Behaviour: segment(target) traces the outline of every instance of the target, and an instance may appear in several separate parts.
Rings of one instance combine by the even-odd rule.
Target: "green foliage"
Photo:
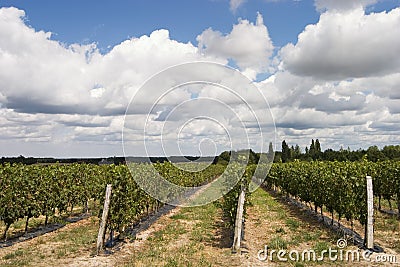
[[[283,140],[282,145],[282,149],[281,158],[282,162],[289,162],[291,159],[291,151],[285,140]]]
[[[171,183],[185,187],[193,187],[201,185],[215,179],[225,169],[220,165],[211,165],[201,171],[186,171],[191,169],[190,162],[182,169],[169,162],[148,164],[130,164],[129,168],[125,165],[121,165],[109,167],[105,167],[104,173],[107,175],[107,183],[111,183],[113,187],[107,226],[110,230],[122,231],[126,227],[132,225],[136,220],[154,210],[156,210],[164,204],[158,200],[153,198],[144,191],[138,186],[137,181],[150,181],[150,177],[158,174]],[[179,195],[180,191],[170,192],[164,192],[169,199]],[[104,192],[100,197],[101,204],[104,200]],[[158,187],[157,183],[150,186]],[[98,216],[101,216],[102,211],[101,209]]]
[[[19,163],[11,165],[7,163],[0,165],[0,218],[6,225],[6,230],[2,237],[5,237],[8,226],[20,219],[25,218],[28,220],[33,217],[46,216],[46,218],[55,214],[56,209],[61,213],[65,212],[67,208],[83,204],[88,200],[94,198],[96,192],[102,189],[102,182],[98,180],[99,176],[95,173],[97,166],[84,164],[58,165],[24,165]]]
[[[225,181],[225,185],[232,189],[226,194],[224,196],[221,202],[218,204],[221,208],[225,216],[228,220],[227,221],[228,226],[233,227],[235,222],[238,204],[239,194],[240,196],[242,186],[243,186],[246,194],[245,198],[244,209],[244,218],[246,215],[246,207],[250,204],[249,191],[249,185],[252,177],[255,170],[256,165],[245,165],[238,163],[234,163],[229,165],[223,174],[226,178]],[[224,177],[221,178],[224,179]]]
[[[229,163],[238,162],[249,165],[253,164],[257,164],[260,158],[260,154],[255,152],[250,149],[243,149],[245,150],[233,151],[225,151],[215,158],[214,162],[215,164],[228,165]],[[272,158],[274,154],[272,143],[270,143],[269,153],[266,155],[268,155]]]
[[[317,161],[311,162],[294,162],[273,164],[265,182],[268,187],[274,185],[294,197],[300,198],[303,202],[312,203],[318,207],[325,207],[330,212],[337,212],[340,218],[344,217],[348,220],[358,220],[363,226],[366,222],[367,207],[366,198],[366,175],[372,176],[374,184],[374,192],[375,196],[380,196],[386,199],[400,198],[400,162],[396,161],[385,161],[376,163],[365,160],[361,162],[321,162]]]
[[[110,208],[107,226],[108,230],[121,230],[133,223],[141,216],[160,207],[162,203],[146,194],[136,183],[136,179],[147,179],[157,171],[170,182],[183,186],[190,187],[201,185],[216,178],[225,168],[220,165],[211,165],[199,172],[184,171],[167,162],[162,164],[134,164],[130,171],[126,165],[118,165],[70,164],[38,165],[8,164],[0,165],[0,219],[7,226],[2,236],[6,237],[6,232],[10,225],[23,218],[28,218],[43,216],[53,216],[57,210],[60,215],[77,206],[85,207],[87,202],[91,200],[101,204],[104,202],[105,189],[107,184],[112,184],[112,192]],[[101,209],[99,215],[103,214]]]
[[[276,250],[281,249],[287,249],[288,245],[288,242],[286,240],[279,236],[272,238],[271,240],[269,244],[268,243],[268,248]]]

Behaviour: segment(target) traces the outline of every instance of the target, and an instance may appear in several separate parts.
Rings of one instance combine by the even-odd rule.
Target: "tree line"
[[[297,145],[289,145],[284,139],[282,142],[281,151],[276,151],[275,154],[274,162],[290,162],[295,160],[306,161],[318,160],[327,161],[360,161],[365,158],[370,161],[374,162],[386,160],[400,160],[400,145],[391,145],[385,146],[381,149],[376,146],[371,146],[367,149],[350,150],[350,148],[345,149],[341,148],[338,150],[334,150],[330,148],[322,151],[320,141],[312,139],[309,148],[307,145],[304,151]],[[270,151],[272,148],[271,143],[270,145]]]

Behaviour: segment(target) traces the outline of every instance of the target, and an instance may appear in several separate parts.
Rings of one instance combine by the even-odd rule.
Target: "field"
[[[321,209],[317,206],[318,212],[314,214],[315,206],[311,203],[306,203],[298,196],[290,194],[281,187],[269,184],[271,176],[264,186],[251,194],[247,194],[246,217],[244,225],[244,239],[239,253],[232,253],[233,232],[231,223],[232,219],[226,211],[232,208],[226,203],[233,203],[234,196],[226,196],[215,202],[196,207],[164,207],[151,199],[143,205],[142,211],[125,217],[121,215],[121,211],[126,211],[125,206],[112,206],[110,223],[111,227],[115,224],[114,231],[115,238],[120,233],[120,238],[113,247],[106,247],[104,253],[96,256],[96,239],[99,226],[98,214],[101,210],[102,197],[89,199],[87,208],[88,212],[85,217],[86,206],[78,203],[66,206],[64,211],[56,210],[48,219],[48,226],[44,228],[45,214],[34,216],[28,221],[28,235],[37,232],[38,228],[46,229],[54,227],[53,231],[46,233],[39,233],[36,237],[23,241],[18,241],[18,236],[25,237],[26,216],[21,216],[9,227],[7,235],[8,241],[0,241],[0,266],[7,266],[376,266],[387,265],[396,267],[395,263],[373,263],[362,260],[356,261],[337,260],[333,261],[326,256],[322,261],[289,259],[286,255],[287,261],[280,261],[276,253],[266,260],[259,260],[260,253],[267,245],[269,254],[273,250],[299,251],[312,250],[319,256],[324,250],[337,249],[337,241],[345,236],[334,227],[321,222]],[[400,222],[397,216],[397,211],[393,209],[392,213],[375,211],[375,244],[383,249],[386,254],[378,253],[372,254],[372,259],[380,255],[393,255],[392,260],[400,261]],[[353,228],[359,235],[364,236],[364,227],[354,212],[354,220],[340,219],[341,227]],[[215,167],[198,177],[196,183],[207,181],[222,170]],[[338,212],[329,210],[326,206],[322,206],[322,213],[330,220],[332,213],[337,226]],[[346,236],[348,246],[343,249],[355,251],[360,249],[352,243],[351,237]],[[124,167],[101,167],[101,170],[118,170],[120,174],[124,173]],[[388,200],[380,200],[382,210],[390,210]],[[111,201],[115,203],[120,203],[117,193]],[[130,218],[138,223],[133,225],[123,218]],[[3,221],[0,225],[0,230],[5,231],[6,225]],[[161,170],[169,170],[170,166],[159,166]],[[171,176],[182,176],[176,172],[170,172]],[[378,207],[378,196],[375,196],[375,206]],[[3,246],[7,242],[12,242],[12,246]],[[115,186],[122,182],[113,181]],[[395,203],[395,193],[391,203]]]

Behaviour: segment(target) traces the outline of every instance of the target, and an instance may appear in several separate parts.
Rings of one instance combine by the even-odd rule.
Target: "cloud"
[[[36,30],[27,26],[24,20],[25,12],[14,8],[0,8],[0,71],[1,105],[19,112],[33,113],[66,114],[98,114],[103,115],[124,114],[128,102],[134,92],[147,78],[169,66],[190,61],[206,60],[226,63],[226,59],[200,54],[198,48],[189,43],[181,43],[170,39],[168,30],[158,30],[153,32],[148,36],[143,36],[126,40],[115,46],[105,55],[100,54],[95,44],[85,45],[74,44],[67,46],[51,39],[51,33]]]
[[[389,129],[396,129],[400,118],[400,101],[397,97],[396,89],[400,84],[398,74],[376,77],[358,78],[339,81],[326,81],[305,76],[298,76],[286,71],[279,71],[264,81],[257,83],[263,93],[270,102],[278,133],[277,141],[285,139],[291,144],[300,144],[304,149],[311,139],[319,138],[322,142],[328,144],[325,148],[337,148],[350,146],[352,149],[365,148],[371,145],[395,144],[399,142],[400,138],[396,137],[393,130],[386,131],[384,127],[375,127],[375,125],[387,125]]]
[[[114,144],[121,142],[121,130],[124,124],[123,117],[131,97],[135,94],[135,102],[129,111],[128,118],[135,118],[128,123],[128,128],[133,130],[129,140],[143,141],[143,124],[147,117],[149,101],[151,105],[165,88],[187,76],[184,72],[173,74],[166,80],[155,81],[149,91],[138,93],[138,90],[146,80],[156,73],[174,65],[195,61],[210,61],[228,65],[229,60],[236,61],[237,65],[249,72],[259,73],[264,67],[264,61],[271,55],[273,47],[260,14],[255,24],[241,19],[224,41],[227,49],[231,49],[225,55],[220,51],[209,49],[210,41],[200,49],[190,43],[184,43],[171,39],[167,29],[154,30],[151,34],[125,40],[104,54],[100,53],[95,44],[83,45],[77,44],[67,45],[51,39],[53,33],[36,30],[26,24],[24,11],[14,8],[0,8],[0,110],[3,116],[1,121],[2,133],[0,140],[18,139],[21,143],[40,142],[48,142],[43,146],[61,153],[58,149],[54,149],[54,144],[67,144],[73,147],[80,143],[90,143],[96,146],[103,146],[103,143]],[[238,131],[234,127],[241,118],[233,120],[232,117],[248,115],[240,108],[245,104],[233,94],[225,92],[223,102],[232,106],[232,111],[226,108],[222,110],[212,105],[206,109],[200,104],[185,106],[175,115],[179,121],[193,117],[199,111],[208,111],[207,115],[211,116],[217,114],[220,121],[232,131]],[[160,106],[150,116],[155,130],[159,129],[157,118],[161,121],[162,112],[194,96],[217,98],[223,94],[215,94],[215,88],[189,88],[175,91],[159,102]],[[189,73],[201,77],[207,74],[216,82],[231,87],[237,82],[236,74],[222,72],[218,70],[199,68]],[[210,122],[200,120],[198,124],[187,128],[199,127],[191,133],[202,136],[213,132]],[[246,96],[249,103],[256,103],[261,97],[252,91]],[[174,117],[170,117],[169,123],[171,134],[180,126],[173,123]],[[27,154],[20,149],[22,145],[9,150],[19,154]],[[241,88],[245,90],[251,84],[244,78]],[[253,41],[253,46],[243,45],[244,39]],[[195,147],[198,139],[193,138],[189,147]],[[141,151],[139,146],[134,146],[133,152]],[[94,154],[102,149],[93,149]],[[225,38],[221,34],[219,42]],[[172,137],[168,134],[164,137]]]
[[[261,73],[267,74],[274,47],[260,13],[255,23],[240,19],[229,34],[224,34],[209,28],[197,36],[198,44],[184,43],[172,39],[166,29],[156,30],[150,34],[124,40],[105,54],[100,53],[95,44],[84,45],[76,44],[68,45],[52,40],[52,33],[37,30],[26,25],[24,11],[13,8],[0,8],[0,126],[2,130],[0,145],[9,155],[68,156],[97,156],[122,155],[121,130],[125,125],[129,150],[138,156],[143,150],[143,127],[149,118],[149,152],[154,155],[161,155],[159,130],[164,127],[166,144],[171,154],[179,152],[171,141],[177,139],[177,130],[181,129],[183,120],[188,122],[181,132],[182,148],[187,154],[198,152],[199,144],[206,137],[217,137],[215,144],[219,152],[230,145],[224,129],[237,136],[248,134],[252,137],[244,146],[260,143],[256,130],[260,126],[273,132],[272,121],[264,97],[269,101],[278,130],[278,142],[285,139],[291,144],[308,145],[311,138],[319,138],[325,148],[353,147],[400,143],[400,138],[396,133],[400,119],[400,103],[399,24],[399,9],[366,15],[363,9],[370,1],[347,4],[343,2],[316,1],[325,8],[318,23],[306,27],[295,44],[289,44],[279,51],[277,71],[264,80],[256,83],[262,94],[251,88],[248,79],[238,84],[236,75],[208,68],[192,69],[169,74],[169,79],[155,80],[147,91],[137,92],[147,78],[166,68],[189,61],[216,61],[224,65],[230,64],[237,65],[251,80]],[[230,88],[238,87],[244,91],[226,90],[222,87],[207,85],[185,85],[170,92],[161,99],[151,114],[147,117],[149,103],[154,103],[169,85],[187,81],[188,77],[204,77],[205,72],[211,80]],[[220,124],[210,120],[199,119],[192,122],[187,121],[196,116],[215,117]],[[136,98],[124,121],[124,112],[133,94]],[[243,99],[255,110],[249,113]],[[221,101],[221,103],[207,103],[207,98]],[[234,94],[244,92],[242,100]]]
[[[247,1],[245,0],[230,0],[230,9],[232,12],[236,12],[236,11],[239,7],[240,6]]]
[[[111,123],[111,118],[109,117],[100,116],[82,115],[65,115],[63,114],[58,116],[57,122],[66,126],[71,127],[109,127]]]
[[[365,8],[365,7],[376,3],[379,0],[350,0],[352,1],[346,0],[315,0],[315,5],[317,9],[317,10],[322,12],[328,10],[344,11],[346,10],[358,8],[360,7]]]
[[[322,13],[318,24],[308,25],[299,36],[297,44],[289,44],[282,48],[280,55],[282,59],[282,68],[297,75],[313,77],[317,79],[334,80],[339,80],[357,77],[372,77],[392,74],[400,71],[400,31],[400,7],[388,12],[365,14],[363,8],[358,8],[345,12],[329,12]]]
[[[372,129],[378,130],[382,130],[386,132],[399,132],[400,130],[400,125],[397,123],[379,122],[374,122],[369,125],[369,127]]]
[[[270,38],[267,27],[264,24],[262,15],[258,13],[255,24],[248,21],[239,19],[238,24],[234,25],[232,30],[229,34],[225,35],[210,28],[197,36],[198,46],[201,51],[207,55],[212,55],[218,57],[232,59],[244,73],[248,75],[250,79],[254,79],[258,73],[265,72],[269,64],[269,59],[273,52],[274,47]]]
[[[301,108],[313,108],[318,111],[321,111],[329,113],[337,113],[343,111],[356,111],[361,109],[365,106],[365,102],[366,98],[363,94],[355,94],[351,96],[347,99],[343,98],[336,100],[330,97],[329,93],[323,93],[317,95],[307,94],[302,97],[301,102],[299,106]]]

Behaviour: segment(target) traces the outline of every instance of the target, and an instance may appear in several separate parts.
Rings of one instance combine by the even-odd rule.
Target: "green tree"
[[[301,156],[301,150],[298,144],[296,144],[296,145],[293,149],[293,158],[295,159],[299,159]]]
[[[372,146],[367,149],[367,158],[369,161],[376,162],[379,160],[384,160],[385,158],[385,154],[381,152],[377,146]]]
[[[274,153],[273,143],[271,142],[269,142],[268,156],[269,155],[273,155]]]
[[[315,155],[314,160],[317,159],[321,159],[322,154],[321,147],[320,143],[318,139],[316,139],[315,144]]]
[[[281,156],[282,162],[289,162],[291,159],[291,151],[285,140],[283,140],[282,145],[282,154]]]
[[[389,159],[396,160],[400,160],[400,147],[399,145],[395,146],[391,145],[390,146],[386,146],[382,149],[382,153]]]
[[[320,143],[318,139],[316,139],[315,144],[315,149],[317,153],[321,153],[321,148]]]
[[[310,156],[314,159],[316,152],[314,139],[312,139],[312,140],[309,151]]]

